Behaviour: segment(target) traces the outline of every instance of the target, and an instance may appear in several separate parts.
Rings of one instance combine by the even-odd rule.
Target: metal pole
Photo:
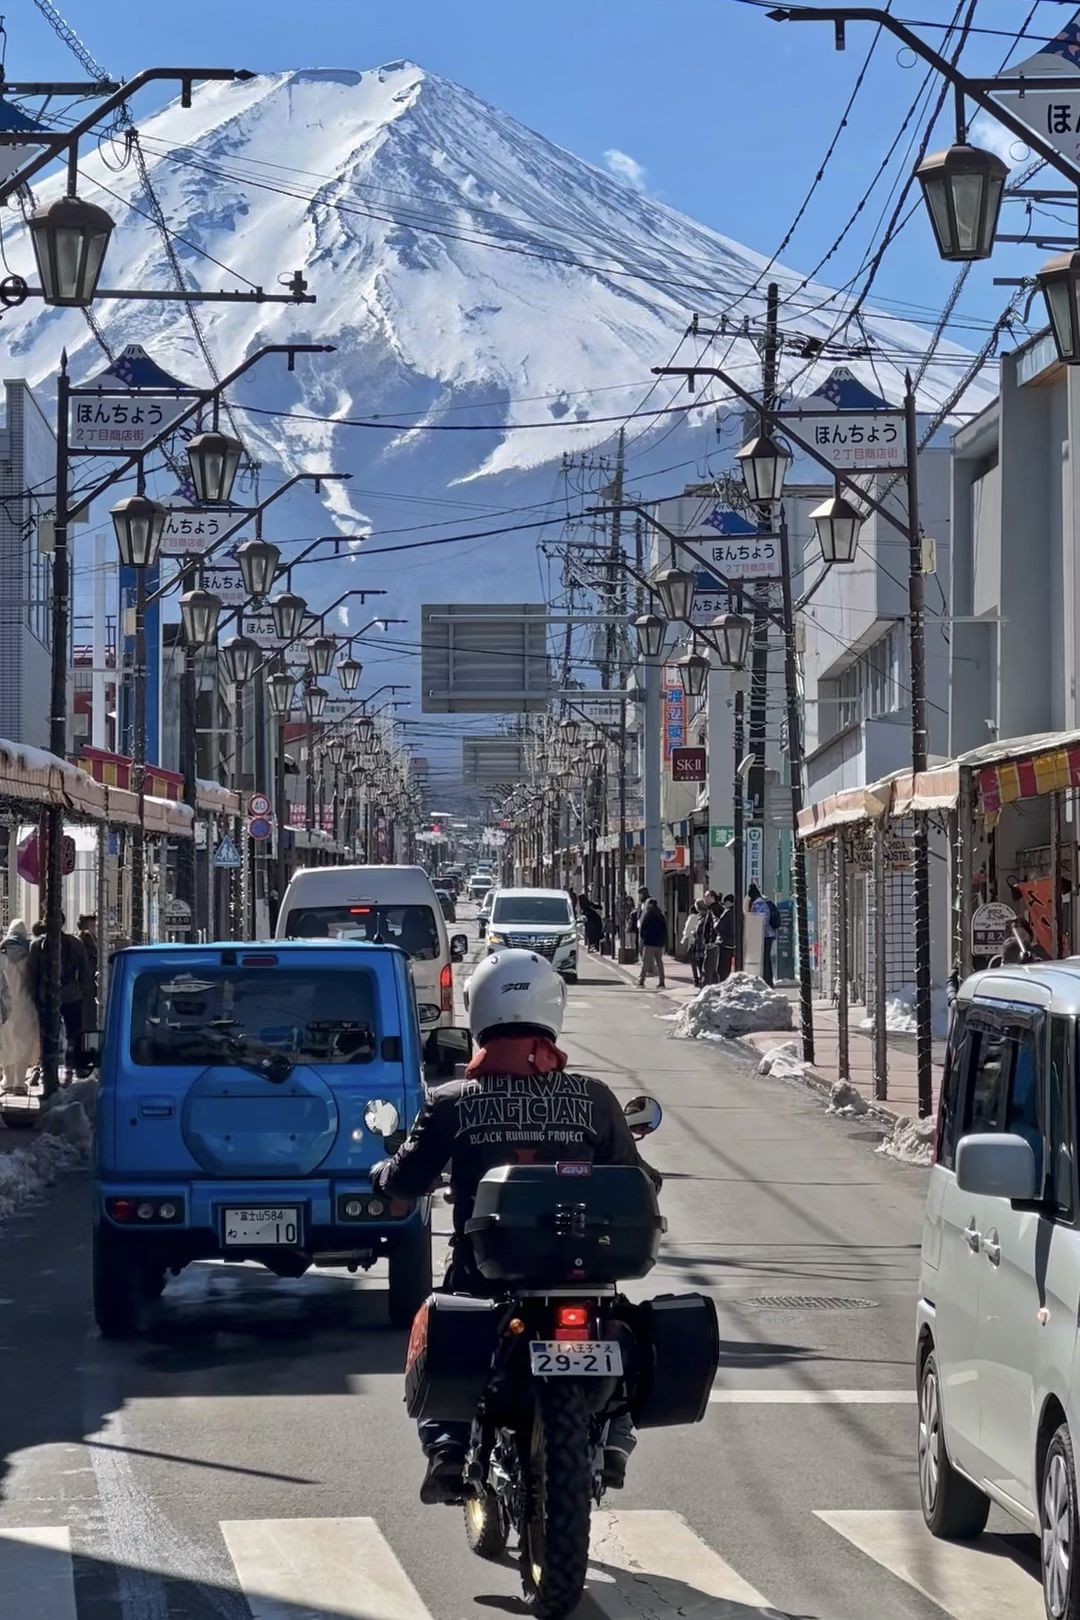
[[[620,701],[619,722],[619,775],[618,782],[619,804],[619,832],[618,857],[616,867],[616,905],[618,913],[617,925],[620,951],[626,949],[626,922],[623,898],[626,891],[627,780],[627,706],[625,698]]]
[[[846,842],[842,831],[834,834],[834,852],[836,887],[837,1003],[838,1033],[838,1077],[842,1080],[850,1080],[849,1035],[848,935],[847,878]]]
[[[136,570],[135,632],[133,640],[134,717],[131,786],[137,797],[137,823],[131,835],[131,903],[130,937],[133,944],[143,944],[145,940],[146,839],[145,828],[145,797],[146,693],[147,671],[145,623],[146,609],[146,590],[145,569]]]
[[[645,833],[645,882],[651,894],[659,898],[663,883],[662,862],[661,783],[661,686],[659,665],[653,660],[644,664],[644,739],[643,782]]]
[[[183,782],[182,790],[183,802],[192,812],[192,839],[181,839],[177,842],[175,881],[177,898],[186,903],[190,909],[193,942],[198,939],[198,902],[196,886],[196,854],[194,833],[197,797],[196,677],[194,648],[184,642],[182,648],[179,718],[179,767]]]
[[[905,399],[907,518],[909,561],[909,643],[912,735],[912,776],[926,771],[928,752],[924,620],[925,581],[922,566],[922,541],[919,516],[918,462],[918,437],[916,403],[910,372],[905,377]],[[928,826],[925,814],[915,813],[913,840],[916,967],[916,1017],[918,1112],[920,1119],[930,1116],[933,1106],[930,899]]]
[[[288,808],[286,800],[285,741],[286,719],[279,719],[276,731],[275,780],[275,811],[277,823],[277,837],[275,853],[275,881],[277,892],[277,902],[280,907],[284,894],[287,880],[286,831],[288,820]]]
[[[266,794],[269,786],[268,755],[268,734],[266,704],[265,671],[260,667],[256,674],[253,696],[254,747],[253,754],[254,781],[252,785],[256,791]],[[245,920],[245,932],[249,932],[251,938],[257,937],[259,921],[259,901],[265,897],[267,886],[267,841],[248,839],[251,861],[250,910]]]
[[[800,1017],[803,1057],[808,1064],[815,1061],[812,976],[810,956],[808,891],[805,848],[799,834],[799,816],[803,807],[803,779],[802,723],[799,700],[794,618],[791,582],[790,542],[785,508],[781,505],[779,525],[785,679],[793,850],[793,875],[800,998]]]
[[[69,487],[69,384],[66,349],[62,354],[57,386],[54,540],[52,567],[51,661],[49,749],[58,760],[66,759],[71,575],[68,537]],[[61,946],[63,910],[63,804],[49,804],[43,818],[44,846],[38,853],[44,877],[46,934],[43,977],[40,987],[43,1085],[46,1096],[55,1090],[59,1082]]]
[[[231,924],[233,937],[238,940],[243,938],[246,931],[246,866],[242,836],[243,819],[242,812],[235,819],[235,835],[237,849],[241,857],[241,865],[232,872],[232,911]],[[233,788],[242,802],[244,787],[243,759],[244,751],[244,707],[245,695],[243,685],[235,684],[233,690]]]
[[[877,1101],[886,1101],[888,1096],[888,1044],[885,1020],[887,988],[887,941],[885,821],[881,819],[873,823],[873,879],[875,908],[874,925],[874,995],[873,1018],[874,1054],[874,1094]]]
[[[108,923],[108,896],[107,867],[109,832],[108,823],[100,822],[97,829],[97,854],[95,903],[97,915],[98,959],[97,976],[97,1029],[103,1028],[104,1010],[107,996],[109,948]]]
[[[743,761],[745,748],[745,694],[737,676],[733,702],[733,741],[734,757],[733,804],[733,891],[735,904],[733,910],[734,964],[735,970],[741,970],[744,962],[743,938],[744,838],[744,783],[740,767]]]

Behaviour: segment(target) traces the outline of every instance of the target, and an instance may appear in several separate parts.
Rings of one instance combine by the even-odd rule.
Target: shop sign
[[[706,751],[704,747],[683,747],[672,747],[670,761],[673,781],[684,783],[703,783],[706,779]]]
[[[754,884],[760,889],[763,882],[764,853],[763,848],[763,829],[757,825],[746,828],[745,837],[746,879],[747,885]]]
[[[676,670],[670,668],[665,671],[663,714],[663,758],[665,763],[669,763],[674,749],[682,747],[685,740],[687,717],[687,700]]]
[[[1007,903],[994,901],[980,905],[973,914],[971,925],[971,944],[973,957],[991,957],[1000,952],[1010,929],[1016,918],[1015,910]]]
[[[731,842],[734,836],[734,828],[729,825],[718,825],[712,824],[709,829],[709,843],[711,848],[726,848]]]

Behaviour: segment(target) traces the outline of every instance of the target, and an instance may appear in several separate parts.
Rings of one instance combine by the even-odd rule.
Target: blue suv
[[[432,1286],[430,1201],[390,1201],[373,1195],[369,1169],[395,1147],[423,1101],[422,1053],[407,956],[395,947],[341,942],[276,942],[265,944],[135,947],[114,957],[101,1058],[95,1157],[93,1272],[95,1318],[104,1337],[127,1337],[139,1331],[147,1306],[161,1294],[167,1276],[200,1259],[256,1260],[281,1277],[298,1277],[315,1264],[367,1268],[383,1255],[389,1259],[389,1315],[394,1325],[407,1325]],[[457,1031],[443,1031],[451,1048]]]

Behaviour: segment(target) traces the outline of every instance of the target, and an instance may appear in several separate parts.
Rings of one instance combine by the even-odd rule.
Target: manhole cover
[[[856,1297],[781,1295],[765,1295],[743,1300],[742,1304],[752,1309],[771,1310],[839,1311],[872,1309],[877,1307],[877,1301]]]

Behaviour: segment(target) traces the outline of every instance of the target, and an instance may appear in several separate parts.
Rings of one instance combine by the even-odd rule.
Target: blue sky
[[[63,13],[110,73],[127,75],[148,64],[215,63],[269,70],[320,64],[363,68],[404,56],[458,81],[593,163],[607,163],[666,202],[760,251],[775,250],[820,163],[873,34],[866,25],[850,26],[846,53],[834,53],[830,26],[771,23],[763,10],[732,0],[388,0],[69,0],[60,0]],[[918,88],[922,70],[900,59],[894,42],[879,46],[837,152],[787,253],[788,264],[805,271],[827,250],[876,168]],[[937,260],[921,213],[889,252],[875,288],[885,306],[893,296],[938,308],[954,277]],[[71,75],[73,60],[29,0],[7,6],[9,76]],[[887,174],[822,277],[836,285],[856,271],[875,233],[894,176],[904,172],[906,136]],[[998,250],[992,265],[976,268],[959,308],[984,321],[1007,297],[991,277],[1034,270],[1043,255],[1036,250]],[[1027,15],[1030,0],[980,0],[977,25],[1013,34]],[[971,72],[995,72],[1012,41],[987,33],[972,37],[962,61]],[[1032,31],[1053,32],[1073,13],[1061,0],[1038,0]],[[934,22],[950,18],[955,0],[911,0],[895,9]],[[1019,207],[1007,229],[1024,229]],[[942,32],[928,27],[924,37],[939,42]],[[916,140],[926,118],[911,125]]]

